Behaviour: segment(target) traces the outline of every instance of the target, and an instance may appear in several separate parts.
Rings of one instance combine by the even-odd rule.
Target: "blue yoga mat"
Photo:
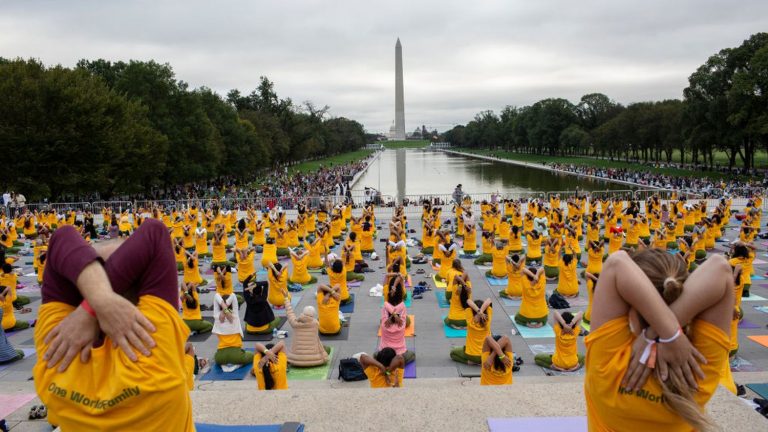
[[[434,290],[437,300],[438,304],[440,308],[449,308],[450,306],[449,301],[446,299],[445,294],[445,290]]]
[[[768,399],[768,383],[763,383],[759,384],[747,384],[746,386],[756,393],[761,397],[764,399]]]
[[[508,298],[499,296],[501,297],[499,297],[503,305],[509,307],[519,307],[521,304],[521,298],[515,299]]]
[[[751,278],[752,281],[759,281],[766,280],[766,277],[758,275],[752,275]]]
[[[501,279],[497,278],[489,277],[486,276],[486,279],[491,286],[505,286],[505,288],[508,284],[508,280],[506,277]]]
[[[466,338],[467,333],[466,329],[455,329],[448,326],[443,322],[443,329],[446,337],[449,338]],[[445,315],[441,318],[445,319]]]
[[[350,293],[350,299],[351,301],[343,305],[340,305],[339,310],[343,313],[347,314],[352,313],[354,312],[355,302],[355,295],[354,293]]]
[[[519,334],[525,339],[548,338],[554,338],[555,336],[554,330],[548,322],[545,326],[538,328],[530,328],[523,325],[517,324],[514,320],[514,314],[509,318],[511,318]]]
[[[209,372],[207,372],[200,380],[207,381],[220,381],[243,380],[250,372],[253,366],[252,363],[241,367],[232,372],[225,372],[222,370],[220,365],[214,363]]]
[[[749,302],[756,301],[768,301],[766,298],[753,293],[752,294],[751,292],[749,297],[742,297],[742,302],[749,301]]]

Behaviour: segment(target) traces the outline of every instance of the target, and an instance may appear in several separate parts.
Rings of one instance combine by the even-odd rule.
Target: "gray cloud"
[[[471,119],[476,112],[486,109],[500,110],[506,105],[526,105],[546,97],[564,97],[575,102],[585,93],[602,92],[623,103],[680,97],[689,75],[711,55],[722,48],[738,45],[751,34],[768,29],[768,1],[647,0],[643,2],[584,0],[578,2],[544,1],[323,1],[259,2],[241,0],[205,1],[21,1],[5,0],[0,5],[0,55],[6,57],[36,57],[46,63],[73,66],[79,58],[151,59],[172,64],[178,77],[195,87],[205,85],[223,94],[235,87],[247,93],[257,85],[259,76],[266,75],[275,82],[279,94],[299,102],[307,100],[331,106],[331,114],[360,120],[370,131],[387,131],[394,116],[394,42],[399,35],[404,47],[406,123],[408,131],[422,124],[442,130]]]

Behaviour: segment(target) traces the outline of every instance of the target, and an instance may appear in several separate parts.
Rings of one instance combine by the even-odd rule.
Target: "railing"
[[[349,197],[332,195],[321,197],[316,196],[298,197],[242,197],[219,199],[161,200],[73,202],[55,203],[27,203],[24,208],[34,211],[53,210],[60,213],[69,210],[80,212],[88,210],[98,213],[105,207],[117,212],[142,208],[148,210],[157,207],[182,209],[187,209],[194,205],[203,210],[211,209],[216,204],[222,209],[231,209],[243,214],[250,207],[260,210],[271,209],[279,206],[289,215],[295,214],[300,203],[305,203],[311,207],[317,207],[326,203],[332,205],[346,202]],[[464,195],[471,199],[473,208],[478,209],[481,201],[500,202],[506,199],[543,199],[548,201],[552,196],[559,195],[564,206],[568,198],[578,195],[594,199],[617,198],[638,201],[642,206],[650,196],[658,196],[664,204],[675,198],[685,197],[690,200],[704,200],[710,209],[718,205],[723,193],[680,191],[652,189],[648,190],[637,190],[571,191],[492,193],[468,193]],[[358,208],[371,200],[376,208],[385,208],[403,205],[407,213],[412,214],[420,213],[423,202],[427,200],[433,205],[448,207],[454,204],[453,194],[423,194],[405,195],[400,200],[390,195],[367,196],[361,191],[352,191],[352,203]],[[733,200],[733,208],[742,208],[758,193],[765,198],[765,190],[758,188],[746,188],[728,191],[728,197]],[[6,215],[15,210],[10,207],[5,207]],[[763,209],[768,208],[768,198],[763,202]]]

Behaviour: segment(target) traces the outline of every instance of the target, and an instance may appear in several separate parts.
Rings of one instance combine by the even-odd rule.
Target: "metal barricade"
[[[64,203],[50,203],[49,208],[56,211],[57,213],[61,213],[67,211],[74,210],[79,213],[87,211],[92,210],[92,204],[87,202],[66,202]]]
[[[134,208],[134,203],[131,201],[96,201],[91,204],[91,208],[93,209],[94,213],[101,213],[103,208],[108,208],[115,212],[120,213],[125,210]]]

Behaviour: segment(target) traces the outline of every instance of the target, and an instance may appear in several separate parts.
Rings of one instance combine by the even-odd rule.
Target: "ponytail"
[[[275,387],[275,382],[270,369],[270,363],[266,361],[262,367],[262,372],[264,381],[264,385],[266,390],[271,390]],[[268,350],[275,346],[272,344],[268,344],[265,346]]]

